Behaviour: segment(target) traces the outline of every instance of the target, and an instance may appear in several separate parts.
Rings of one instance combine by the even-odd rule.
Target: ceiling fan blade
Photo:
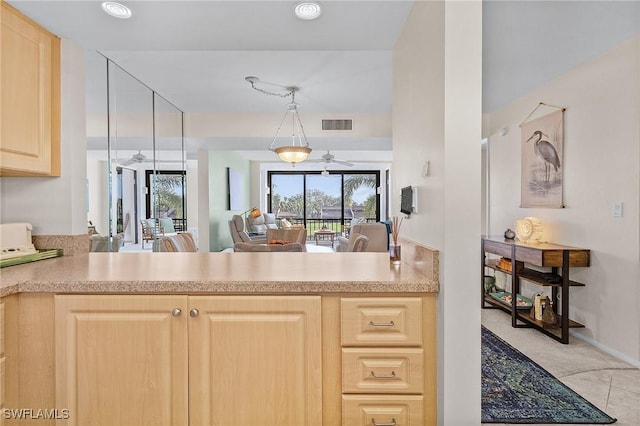
[[[354,164],[345,160],[343,160],[333,159],[332,161],[339,164],[350,167],[354,166]]]
[[[181,160],[160,160],[156,159],[155,162],[156,163],[180,163],[183,161]],[[154,160],[150,159],[145,159],[147,160],[143,160],[143,162],[152,163],[154,163]]]
[[[120,163],[117,163],[122,166],[128,166],[137,162],[136,161],[135,159],[130,159]]]

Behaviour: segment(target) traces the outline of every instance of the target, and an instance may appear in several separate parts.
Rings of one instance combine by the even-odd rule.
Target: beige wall
[[[591,267],[572,271],[574,277],[587,286],[571,288],[570,318],[586,325],[586,329],[574,329],[576,334],[640,366],[639,206],[640,200],[639,172],[640,148],[640,37],[636,37],[539,88],[488,116],[486,133],[490,138],[490,233],[499,235],[508,227],[513,227],[515,219],[531,216],[540,217],[544,227],[543,240],[591,249]],[[520,208],[520,124],[539,102],[566,107],[563,175],[564,179],[564,209]],[[612,217],[613,204],[618,201],[624,203],[623,218]],[[540,289],[532,285],[524,290],[526,296]],[[500,137],[498,130],[508,126],[508,134]]]
[[[479,279],[476,266],[479,262],[480,198],[481,80],[482,2],[415,2],[393,54],[393,126],[392,211],[399,215],[399,189],[410,184],[418,189],[418,211],[403,222],[401,232],[403,236],[440,250],[440,293],[438,297],[438,425],[471,425],[480,423],[480,304],[476,297]],[[427,159],[430,164],[429,176],[423,177],[421,171]]]
[[[410,185],[417,187],[417,211],[402,223],[401,234],[435,248],[442,248],[444,233],[442,225],[444,218],[444,127],[444,2],[425,2],[415,4],[393,53],[393,160],[391,186],[392,193],[390,211],[392,215],[400,215],[400,188]],[[426,160],[430,162],[430,176],[423,179],[421,172]]]

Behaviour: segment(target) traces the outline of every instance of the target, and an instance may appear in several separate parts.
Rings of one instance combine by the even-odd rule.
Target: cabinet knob
[[[199,314],[199,310],[194,308],[192,309],[191,309],[189,313],[191,317],[197,317]]]
[[[182,311],[181,310],[180,308],[175,308],[172,310],[172,314],[175,318],[176,317],[180,316]]]
[[[391,422],[387,422],[381,423],[376,422],[374,418],[372,418],[371,421],[372,426],[396,426],[397,424],[395,418],[392,418]]]

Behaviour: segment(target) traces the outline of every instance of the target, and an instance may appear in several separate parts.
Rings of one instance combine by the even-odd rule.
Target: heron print
[[[522,207],[562,207],[563,161],[563,111],[560,110],[522,124]]]

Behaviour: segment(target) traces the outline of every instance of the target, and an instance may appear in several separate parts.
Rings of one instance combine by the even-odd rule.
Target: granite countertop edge
[[[16,283],[6,286],[0,287],[0,298],[18,293],[106,293],[147,294],[196,294],[209,293],[213,294],[236,293],[346,293],[438,293],[438,283],[429,281],[395,282],[347,282],[299,281],[276,282],[272,281],[227,281],[223,282],[205,281],[94,281],[85,282],[67,281],[55,281],[37,282],[32,281]]]

